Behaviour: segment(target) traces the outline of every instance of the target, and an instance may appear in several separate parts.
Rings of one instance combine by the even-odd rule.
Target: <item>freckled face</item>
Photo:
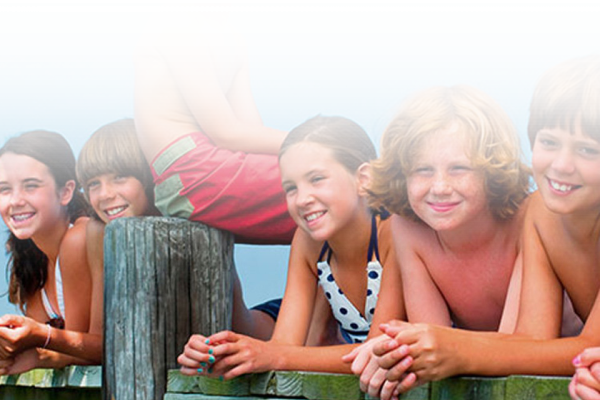
[[[308,142],[301,142],[289,148],[280,158],[280,169],[289,212],[299,227],[307,232],[315,240],[321,241],[330,240],[332,236],[351,226],[351,222],[361,213],[365,213],[366,208],[364,200],[358,193],[358,179],[333,157],[331,150],[319,144]]]
[[[483,216],[489,217],[490,213],[484,187],[484,178],[482,173],[474,169],[466,151],[467,145],[463,135],[457,133],[458,125],[451,126],[429,136],[423,143],[417,154],[416,160],[407,180],[409,202],[416,215],[436,231],[452,230],[463,227]]]
[[[28,239],[51,231],[61,223],[66,223],[66,212],[65,207],[71,198],[62,199],[53,177],[46,165],[31,157],[12,153],[5,153],[0,158],[0,213],[5,224],[18,239]]]
[[[532,155],[532,167],[535,181],[547,207],[552,211],[563,214],[591,211],[597,211],[600,206],[600,143],[584,134],[579,127],[572,133],[560,128],[543,129],[538,132],[535,139]]]
[[[150,205],[143,186],[139,180],[131,176],[122,176],[112,173],[108,173],[93,178],[86,182],[86,186],[90,203],[99,217],[106,223],[114,219],[122,217],[140,216],[148,213]]]

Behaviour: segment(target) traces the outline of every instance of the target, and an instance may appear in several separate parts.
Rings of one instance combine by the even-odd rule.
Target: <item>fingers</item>
[[[383,384],[381,388],[380,394],[379,396],[381,400],[391,400],[398,397],[398,395],[395,395],[395,391],[397,386],[398,386],[398,382],[391,382],[386,380]]]
[[[393,399],[397,399],[400,395],[400,394],[405,393],[413,388],[417,386],[417,377],[415,373],[412,372],[407,374],[395,388],[394,393],[392,397]]]
[[[379,397],[382,386],[385,381],[386,372],[388,371],[378,368],[372,375],[369,380],[365,385],[362,380],[362,375],[361,378],[361,390],[365,391],[367,393],[372,397]],[[366,390],[363,390],[364,385]]]
[[[585,397],[589,397],[593,394],[596,394],[598,399],[600,399],[600,383],[592,374],[588,368],[578,368],[572,380],[575,386],[575,391],[579,397],[583,398],[582,393],[585,393]],[[596,396],[593,396],[590,398],[594,398]]]
[[[216,357],[213,355],[214,351],[208,344],[208,339],[201,335],[192,335],[185,346],[183,353],[178,357],[177,361],[182,367],[181,372],[187,375],[194,374],[193,371],[199,372],[200,368],[203,370],[216,361]]]
[[[372,352],[377,356],[381,357],[394,350],[400,347],[400,343],[394,339],[385,339],[380,341],[373,346]]]
[[[361,351],[361,346],[357,347],[355,347],[351,352],[342,356],[342,361],[346,363],[353,363],[353,366],[356,358],[360,355]]]
[[[399,360],[397,363],[387,370],[386,379],[390,381],[397,381],[401,380],[408,370],[413,364],[414,360],[409,354]]]
[[[410,353],[409,345],[404,344],[400,345],[394,339],[386,344],[386,349],[390,349],[388,351],[379,355],[374,347],[374,353],[379,356],[378,361],[380,367],[384,369],[391,369]]]

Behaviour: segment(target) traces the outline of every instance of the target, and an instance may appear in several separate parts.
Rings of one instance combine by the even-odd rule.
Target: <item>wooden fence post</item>
[[[104,300],[104,351],[103,380],[104,399],[129,400],[163,400],[168,369],[177,367],[177,359],[191,333],[210,334],[223,329],[230,329],[232,300],[233,236],[229,233],[182,219],[162,217],[145,217],[141,218],[122,218],[111,222],[106,229],[104,243],[104,265],[105,277]]]

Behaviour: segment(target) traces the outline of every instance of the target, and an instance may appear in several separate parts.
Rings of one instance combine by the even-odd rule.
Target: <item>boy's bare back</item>
[[[218,145],[235,150],[254,151],[253,145],[261,150],[261,136],[247,127],[262,127],[262,122],[251,93],[248,69],[248,61],[245,38],[228,22],[229,12],[159,12],[152,15],[138,42],[133,55],[135,70],[135,121],[141,147],[149,161],[163,148],[180,136],[202,130]],[[258,143],[246,144],[243,138],[254,134]],[[267,144],[274,152],[279,144]]]

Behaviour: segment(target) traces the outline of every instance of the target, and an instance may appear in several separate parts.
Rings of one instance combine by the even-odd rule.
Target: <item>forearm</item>
[[[71,365],[96,365],[101,363],[99,362],[94,362],[88,359],[81,358],[58,352],[46,349],[38,349],[38,354],[39,360],[36,368],[55,368],[59,369]]]
[[[213,141],[218,146],[233,151],[239,151],[247,153],[264,154],[278,154],[282,143],[287,133],[280,130],[260,125],[250,125],[240,124],[237,128],[234,127],[230,130],[224,130],[219,134],[209,132],[205,132]]]
[[[319,347],[319,346],[312,347],[285,345],[270,343],[275,347],[278,356],[272,369],[277,370],[289,370],[308,371],[351,374],[351,364],[342,362],[342,356],[352,351],[356,345],[340,345]]]
[[[84,333],[80,332],[51,328],[48,342],[46,348],[67,355],[85,360],[92,364],[98,364],[102,362],[103,346],[103,337],[99,334]]]
[[[464,374],[496,376],[519,374],[550,375],[571,375],[574,371],[571,360],[585,348],[599,344],[600,340],[591,340],[583,336],[548,340],[540,340],[514,335],[506,335],[495,333],[479,333],[464,343],[463,364],[463,369],[458,371],[457,374]]]

